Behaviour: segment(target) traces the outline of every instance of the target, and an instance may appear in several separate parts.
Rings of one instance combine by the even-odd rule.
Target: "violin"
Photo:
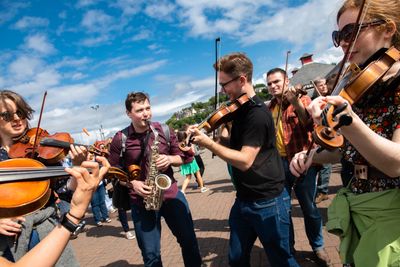
[[[97,155],[104,155],[103,151],[93,146],[88,146],[79,144],[75,144],[73,139],[69,133],[62,132],[51,135],[45,130],[40,128],[31,128],[11,146],[8,154],[10,158],[35,158],[44,163],[50,165],[55,164],[67,156],[71,144],[81,146],[85,146],[91,152]],[[35,149],[34,147],[35,141],[40,143]]]
[[[50,182],[49,178],[64,178],[69,177],[68,173],[64,171],[64,167],[59,166],[47,167],[42,163],[36,160],[28,158],[17,158],[0,162],[0,218],[4,218],[15,217],[25,215],[40,209],[46,205],[51,195]]]
[[[128,167],[128,173],[121,169],[117,167],[110,167],[106,175],[105,174],[105,178],[110,179],[117,179],[124,182],[128,182],[139,179],[141,170],[140,166],[133,164]]]
[[[377,82],[385,75],[392,65],[400,60],[400,51],[393,46],[377,59],[371,62],[362,70],[354,63],[350,65],[340,81],[332,93],[332,95],[338,95],[347,100],[351,106],[355,103]],[[336,131],[342,126],[351,124],[350,117],[343,114],[340,118],[336,118],[336,115],[343,111],[347,106],[336,107],[332,105],[328,104],[321,113],[322,121],[322,125],[316,126],[312,134],[315,142],[323,148],[331,150],[344,146],[344,137]]]
[[[293,92],[296,98],[299,98],[304,95],[307,95],[307,91],[303,89],[300,87],[294,86],[296,87],[291,87],[290,90],[293,90]],[[288,88],[288,90],[284,90],[286,91],[282,94],[282,105],[285,107],[289,106],[290,104],[289,100],[287,98],[287,94],[289,90]]]
[[[216,129],[225,123],[232,121],[234,115],[238,109],[250,100],[247,94],[243,94],[236,99],[232,101],[228,101],[222,104],[218,109],[213,112],[204,120],[196,127],[199,129],[205,129],[207,133],[208,133]],[[179,144],[179,148],[183,151],[188,151],[190,148],[190,135],[188,135],[186,139]]]

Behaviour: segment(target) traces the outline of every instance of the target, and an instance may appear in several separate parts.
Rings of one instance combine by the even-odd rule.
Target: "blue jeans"
[[[307,171],[305,177],[297,182],[295,187],[293,188],[303,213],[306,233],[310,245],[314,251],[322,249],[324,245],[322,231],[322,218],[316,205],[314,201],[316,193],[316,181],[317,167],[311,166]],[[297,178],[293,175],[291,173],[289,169],[289,163],[286,158],[282,158],[282,160],[285,172],[286,182],[286,188],[290,195],[294,182]],[[295,244],[294,235],[293,223],[291,219],[290,235],[291,243],[292,248],[294,248],[294,242]]]
[[[321,168],[319,169],[318,174],[318,183],[317,189],[318,193],[328,194],[329,182],[331,174],[332,166],[331,164],[323,164]]]
[[[30,250],[34,248],[40,241],[39,235],[36,229],[33,229],[32,231],[28,245],[28,250]]]
[[[127,213],[125,209],[119,208],[118,211],[118,216],[122,227],[124,231],[124,232],[128,232],[129,231],[129,227],[128,222]]]
[[[272,266],[299,266],[296,261],[291,251],[289,240],[290,212],[290,198],[285,188],[282,193],[277,197],[269,200],[243,201],[236,199],[229,216],[230,235],[229,248],[229,264],[232,266],[245,267],[250,266],[250,253],[256,239],[258,237],[262,244]]]
[[[99,185],[96,191],[93,195],[91,201],[92,212],[93,212],[95,223],[97,223],[108,218],[108,211],[105,202],[105,187],[103,183]]]
[[[144,207],[133,204],[131,212],[138,244],[141,250],[144,263],[144,266],[158,267],[162,266],[160,248],[161,226],[160,220],[162,216],[173,234],[176,238],[181,247],[185,267],[194,267],[201,266],[201,258],[196,237],[195,235],[193,221],[187,201],[181,191],[178,191],[176,198],[165,201],[159,211],[147,211]]]
[[[57,205],[57,206],[59,210],[61,215],[67,213],[70,209],[70,203],[66,201],[62,200],[60,200],[60,201]]]

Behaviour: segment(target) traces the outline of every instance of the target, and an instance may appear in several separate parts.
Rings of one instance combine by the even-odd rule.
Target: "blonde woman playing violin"
[[[346,108],[336,116],[339,118],[344,114],[350,117],[352,121],[349,125],[341,127],[340,133],[346,138],[345,144],[341,150],[334,153],[323,151],[317,154],[313,149],[307,159],[305,151],[296,154],[290,165],[292,173],[297,176],[306,171],[312,162],[321,163],[336,162],[341,158],[347,164],[351,164],[354,169],[347,169],[347,175],[352,177],[348,187],[339,191],[328,212],[327,230],[340,234],[342,242],[340,249],[341,258],[344,263],[352,263],[356,266],[399,266],[400,258],[400,124],[400,67],[398,59],[381,78],[352,106],[343,106],[348,101],[340,96],[317,97],[307,109],[316,123],[320,124],[321,112],[328,103]],[[349,52],[349,61],[365,69],[372,60],[379,59],[391,46],[400,49],[400,2],[396,0],[366,0],[363,20],[357,24],[357,18],[362,6],[362,1],[354,0],[346,0],[338,12],[337,17],[338,31],[333,31],[333,39],[335,46],[340,46],[344,51],[353,44],[352,40],[353,32],[359,30],[358,36],[355,40],[353,49]]]

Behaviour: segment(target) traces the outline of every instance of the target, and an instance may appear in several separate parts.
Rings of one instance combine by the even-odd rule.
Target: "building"
[[[303,89],[307,90],[309,97],[313,96],[314,92],[314,87],[311,82],[317,77],[325,77],[330,74],[336,65],[334,64],[330,64],[320,63],[314,62],[312,58],[313,54],[304,53],[300,58],[301,64],[301,68],[295,68],[291,71],[292,77],[290,80],[291,85],[295,85],[300,84],[303,86]]]

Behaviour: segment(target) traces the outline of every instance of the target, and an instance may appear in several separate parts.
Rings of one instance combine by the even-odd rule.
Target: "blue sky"
[[[99,136],[100,123],[106,135],[110,135],[129,124],[124,107],[124,99],[130,91],[144,91],[151,96],[154,120],[164,121],[177,111],[193,102],[207,99],[214,95],[214,72],[212,65],[215,59],[215,38],[220,37],[219,54],[225,54],[238,51],[244,52],[252,59],[254,66],[254,83],[264,83],[264,73],[273,67],[282,67],[285,62],[286,51],[290,49],[289,68],[300,67],[299,57],[305,53],[314,53],[314,61],[326,63],[338,62],[342,55],[341,50],[333,47],[330,34],[335,28],[335,14],[342,0],[294,0],[290,1],[254,0],[146,0],[118,0],[114,1],[90,0],[64,1],[38,0],[34,1],[0,0],[0,62],[0,88],[13,90],[23,95],[36,111],[32,126],[36,125],[44,92],[48,91],[41,127],[51,132],[70,132],[78,142],[91,143]],[[92,134],[88,137],[81,132],[84,127]],[[90,108],[98,104],[97,110]]]

